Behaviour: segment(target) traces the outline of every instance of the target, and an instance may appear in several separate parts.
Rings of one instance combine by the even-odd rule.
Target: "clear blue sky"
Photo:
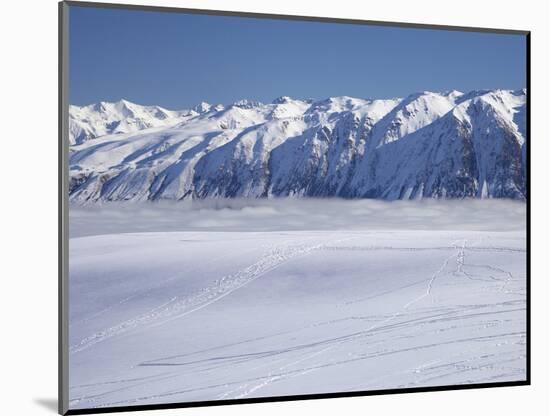
[[[70,99],[72,104],[82,105],[102,101],[115,101],[123,98],[141,104],[157,104],[172,109],[187,108],[201,101],[213,103],[229,103],[245,98],[268,102],[281,95],[303,98],[321,99],[330,96],[346,95],[365,98],[401,97],[422,90],[443,91],[453,89],[464,91],[489,88],[519,89],[526,85],[524,36],[309,22],[288,21],[94,8],[70,6]]]

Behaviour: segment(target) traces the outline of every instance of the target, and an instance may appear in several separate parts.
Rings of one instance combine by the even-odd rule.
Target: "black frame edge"
[[[58,54],[58,124],[59,128],[58,145],[59,152],[58,193],[58,267],[59,271],[58,290],[59,319],[58,324],[58,392],[59,396],[58,411],[60,415],[75,415],[201,407],[323,399],[431,392],[453,391],[504,387],[531,386],[531,380],[531,188],[530,184],[531,170],[531,31],[427,24],[377,21],[340,18],[319,17],[203,9],[192,9],[175,7],[123,4],[66,0],[58,3],[59,35]],[[68,396],[68,237],[68,155],[68,138],[69,78],[68,51],[69,41],[68,27],[69,19],[68,9],[73,6],[99,8],[221,16],[319,22],[424,29],[519,35],[526,36],[526,195],[526,237],[527,242],[526,287],[526,380],[500,382],[390,389],[363,391],[342,392],[235,399],[110,407],[79,409],[69,409]]]
[[[528,384],[531,384],[531,325],[531,32],[526,33],[526,87],[527,91],[526,98],[526,145],[526,158],[525,162],[526,166],[526,203],[527,207],[526,212],[526,278],[526,380]]]
[[[508,382],[488,383],[473,384],[440,386],[392,389],[349,392],[327,393],[300,395],[278,396],[238,399],[176,403],[140,405],[113,407],[105,407],[85,409],[73,409],[68,411],[65,415],[74,415],[97,414],[120,412],[127,412],[153,410],[161,410],[187,408],[247,404],[309,400],[360,397],[401,394],[452,391],[507,387],[526,386],[531,384],[527,381],[512,381]]]

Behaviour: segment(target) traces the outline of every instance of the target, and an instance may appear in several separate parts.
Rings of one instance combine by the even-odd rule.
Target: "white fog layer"
[[[524,202],[505,200],[448,200],[399,201],[324,199],[228,199],[170,202],[119,203],[94,204],[84,207],[73,205],[70,210],[70,237],[90,235],[159,231],[272,231],[299,230],[377,230],[392,229],[415,230],[483,230],[488,231],[525,230],[526,216],[526,206]]]

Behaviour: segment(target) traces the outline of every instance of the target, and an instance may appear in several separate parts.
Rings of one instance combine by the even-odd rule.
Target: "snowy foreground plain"
[[[526,367],[526,244],[524,203],[504,201],[412,202],[279,200],[273,201],[122,205],[70,207],[70,405],[71,409],[368,390],[524,380]]]

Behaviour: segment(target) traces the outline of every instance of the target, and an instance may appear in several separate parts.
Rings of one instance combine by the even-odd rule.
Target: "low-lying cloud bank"
[[[398,201],[323,199],[272,199],[244,200],[234,199],[230,200],[212,200],[169,202],[127,203],[110,203],[85,207],[73,205],[70,209],[70,237],[93,235],[139,232],[180,231],[272,231],[295,230],[425,230],[472,230],[495,231],[525,230],[526,225],[526,203],[507,200]]]

